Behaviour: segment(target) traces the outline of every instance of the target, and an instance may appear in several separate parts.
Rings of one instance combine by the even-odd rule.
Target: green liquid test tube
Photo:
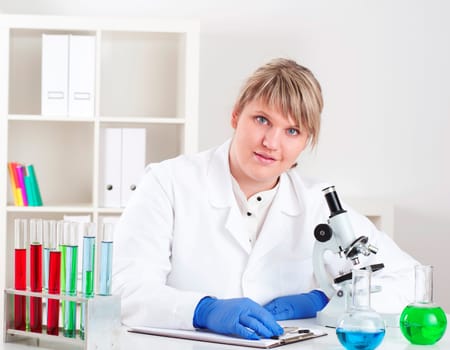
[[[57,226],[57,233],[59,245],[59,249],[61,253],[60,279],[60,291],[61,295],[65,295],[66,287],[66,249],[65,242],[70,240],[70,223],[66,221],[58,221]],[[61,304],[61,315],[64,316],[65,314],[66,301],[62,299]]]
[[[78,271],[77,267],[78,257],[78,223],[69,223],[69,240],[64,242],[65,252],[65,295],[70,296],[77,296],[77,277]],[[66,301],[63,314],[63,334],[65,337],[74,338],[76,335],[76,302],[70,301]]]
[[[94,277],[95,255],[95,225],[92,223],[85,223],[83,229],[83,248],[82,271],[82,296],[86,298],[90,298],[94,297]],[[80,326],[80,338],[83,339],[85,338],[85,319],[86,315],[87,303],[82,303],[81,307]]]

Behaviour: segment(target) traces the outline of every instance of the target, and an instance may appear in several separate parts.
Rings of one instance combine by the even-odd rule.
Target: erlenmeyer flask
[[[418,265],[415,269],[415,302],[406,306],[400,317],[400,328],[404,336],[413,344],[427,345],[435,343],[441,339],[445,332],[447,324],[447,319],[445,313],[441,307],[433,303],[433,267],[429,265]]]
[[[385,334],[385,324],[380,315],[370,308],[370,278],[371,274],[370,270],[353,270],[352,277],[352,291],[351,302],[346,313],[339,319],[336,331],[337,336],[341,344],[348,350],[372,350],[379,346],[383,339]]]

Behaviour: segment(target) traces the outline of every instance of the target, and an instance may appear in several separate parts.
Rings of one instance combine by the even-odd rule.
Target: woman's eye
[[[268,120],[264,117],[262,116],[258,116],[257,115],[256,120],[259,124],[268,124]]]
[[[287,129],[288,136],[289,135],[294,136],[299,134],[300,133],[298,129],[294,128],[291,128]]]

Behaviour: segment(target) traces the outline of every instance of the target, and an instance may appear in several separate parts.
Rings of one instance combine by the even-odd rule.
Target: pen
[[[307,339],[314,335],[314,333],[310,332],[306,333],[303,333],[292,336],[287,337],[285,338],[281,338],[280,341],[281,344],[286,344],[298,341],[303,339]]]
[[[271,339],[278,340],[278,339],[282,339],[287,340],[285,339],[291,340],[300,339],[309,335],[314,334],[308,329],[304,329],[296,327],[284,327],[284,332],[282,335],[278,336],[272,336]]]

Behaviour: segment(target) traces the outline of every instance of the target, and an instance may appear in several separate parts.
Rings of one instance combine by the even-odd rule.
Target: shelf
[[[6,207],[6,211],[10,213],[89,213],[93,212],[93,206],[85,206],[81,205],[79,206],[75,205],[65,206],[37,206],[33,207],[29,206],[12,206],[10,205]]]
[[[189,33],[183,31],[179,32],[149,31],[145,26],[131,30],[88,29],[78,26],[68,27],[64,30],[48,25],[44,28],[36,27],[35,29],[20,27],[11,29],[9,38],[10,44],[9,97],[8,114],[40,115],[41,106],[41,78],[42,34],[72,34],[97,36],[97,65],[96,99],[97,107],[95,115],[115,116],[144,117],[152,115],[169,118],[175,116],[186,117],[186,108],[196,102],[187,99],[191,97],[185,87],[190,74],[186,62],[190,55],[186,50]]]
[[[176,115],[184,116],[185,97],[181,88],[184,84],[185,69],[183,64],[185,55],[183,51],[185,36],[177,33],[133,32],[103,31],[101,35],[101,42],[100,46],[101,58],[99,64],[101,68],[102,75],[99,82],[101,90],[100,94],[99,115],[142,117],[153,115],[164,117],[170,117]],[[126,69],[116,70],[118,66],[126,67]]]
[[[103,214],[121,214],[124,209],[125,208],[98,208],[97,210],[100,215]]]
[[[14,257],[14,219],[19,218],[40,218],[48,220],[62,220],[65,215],[79,216],[88,215],[98,224],[106,217],[119,217],[124,208],[99,207],[104,188],[104,162],[105,158],[103,128],[139,128],[145,130],[145,165],[181,155],[198,152],[198,101],[199,25],[197,21],[159,20],[144,18],[107,18],[0,14],[0,167],[6,170],[9,161],[34,166],[44,207],[22,207],[11,205],[14,203],[8,171],[0,172],[0,257],[0,291],[13,285]],[[87,35],[95,37],[95,73],[94,108],[89,117],[49,116],[42,115],[42,79],[43,35]],[[123,149],[116,143],[108,145],[120,161],[123,156]],[[0,339],[5,331],[4,322],[0,317]],[[65,91],[64,86],[57,86],[55,91]],[[0,309],[5,297],[0,292]]]
[[[38,30],[65,30],[69,29],[73,30],[94,31],[98,30],[121,31],[135,31],[144,29],[152,32],[166,32],[170,33],[199,31],[199,26],[198,22],[189,20],[172,20],[156,19],[129,17],[131,18],[105,17],[90,17],[64,16],[46,15],[42,16],[28,15],[4,15],[1,17],[3,26],[15,28]]]
[[[100,122],[123,123],[136,123],[157,124],[179,124],[181,125],[186,123],[186,118],[153,117],[122,117],[99,117]]]
[[[177,124],[182,125],[186,123],[186,118],[172,117],[140,117],[114,116],[102,116],[97,118],[89,117],[90,118],[82,117],[78,118],[76,117],[58,116],[60,117],[51,116],[47,116],[27,114],[11,114],[6,118],[10,121],[19,121],[46,122],[89,122],[93,123],[97,120],[102,123],[134,123],[157,124]]]
[[[50,116],[35,115],[27,114],[11,114],[7,116],[9,121],[21,121],[44,122],[93,122],[96,120],[92,117],[88,118],[85,117],[81,118],[62,116],[58,117]]]
[[[95,132],[94,124],[90,122],[76,121],[69,123],[59,120],[46,123],[35,120],[15,120],[9,122],[8,128],[7,155],[8,160],[25,164],[33,164],[35,169],[43,203],[53,203],[58,205],[68,203],[93,203],[93,186],[94,148]],[[8,182],[9,203],[13,203],[11,188]]]
[[[125,208],[105,208],[101,207],[94,209],[93,206],[74,205],[60,206],[38,206],[34,207],[30,206],[18,206],[8,205],[5,210],[9,213],[60,213],[64,214],[81,213],[92,213],[96,212],[100,215],[105,214],[121,214]]]

